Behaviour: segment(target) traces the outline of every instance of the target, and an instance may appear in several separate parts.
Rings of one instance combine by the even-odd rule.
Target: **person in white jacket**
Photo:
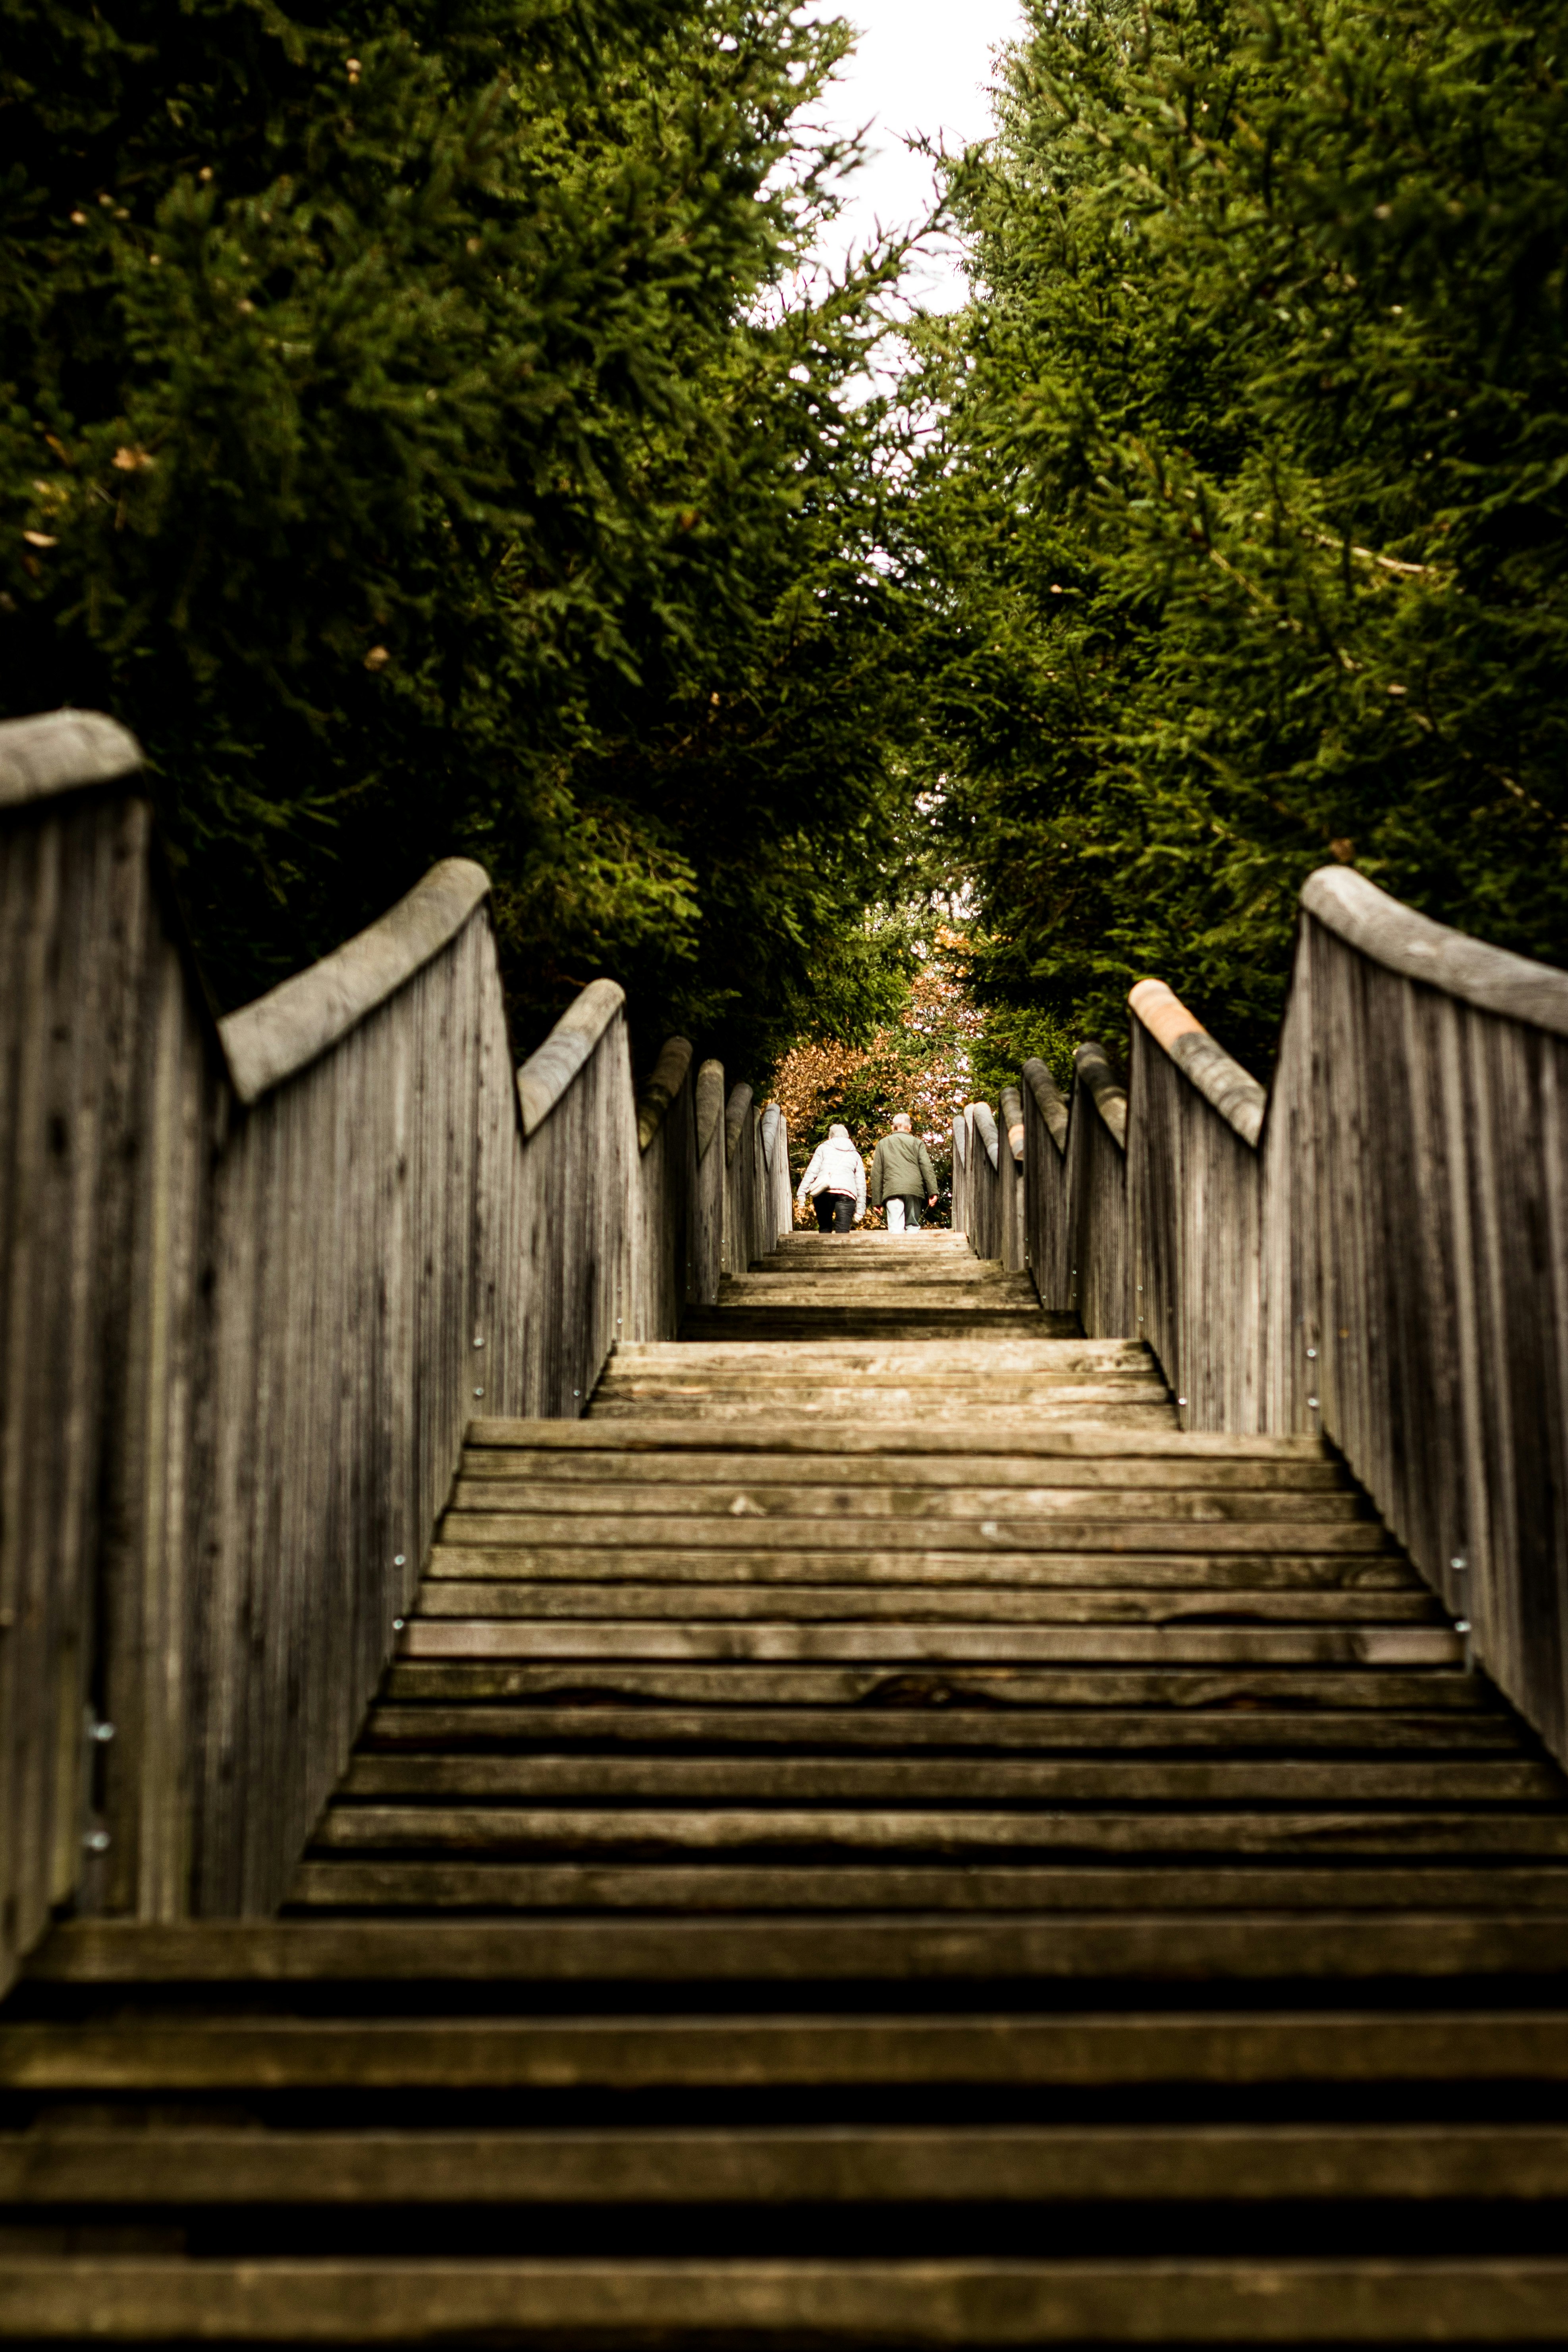
[[[803,1205],[810,1199],[815,1206],[820,1232],[847,1233],[864,1214],[866,1202],[866,1177],[863,1160],[843,1122],[833,1123],[826,1141],[816,1149],[802,1180],[797,1197]]]

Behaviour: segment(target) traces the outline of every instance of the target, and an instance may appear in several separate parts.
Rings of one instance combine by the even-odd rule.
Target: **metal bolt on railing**
[[[82,1842],[86,1850],[92,1853],[100,1854],[108,1851],[110,1844],[110,1837],[109,1832],[100,1829],[85,1833]]]
[[[405,1629],[406,1620],[399,1616],[393,1621],[393,1628],[395,1632],[400,1632]]]
[[[394,1565],[400,1568],[405,1565],[405,1555],[399,1554],[395,1556]]]
[[[1305,1351],[1309,1360],[1316,1360],[1318,1352],[1316,1349],[1310,1348]]]
[[[97,1720],[90,1725],[88,1737],[94,1742],[103,1744],[112,1741],[115,1736],[115,1727],[112,1722],[105,1720]]]
[[[1310,1395],[1307,1401],[1310,1409],[1315,1410],[1320,1409],[1320,1399],[1315,1395]]]
[[[473,1342],[473,1346],[475,1349],[481,1349],[485,1344],[483,1337],[476,1337]]]
[[[473,1393],[476,1399],[482,1398],[484,1393],[483,1387],[475,1387]]]

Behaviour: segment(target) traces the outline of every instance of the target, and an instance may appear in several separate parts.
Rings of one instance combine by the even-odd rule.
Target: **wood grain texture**
[[[419,1577],[472,1414],[577,1415],[619,1335],[664,1339],[716,1281],[717,1192],[703,1212],[689,1049],[660,1061],[668,1101],[641,1151],[620,991],[595,983],[516,1076],[480,868],[448,860],[380,923],[321,964],[215,1027],[169,895],[124,731],[84,713],[0,730],[0,1979],[61,1904],[151,1920],[271,1910],[351,1747]]]

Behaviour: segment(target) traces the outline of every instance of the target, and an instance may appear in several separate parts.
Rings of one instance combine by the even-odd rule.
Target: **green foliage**
[[[93,703],[121,715],[143,738],[198,944],[223,1001],[238,1002],[375,916],[441,854],[467,852],[489,866],[522,1041],[597,971],[621,977],[651,1023],[691,1024],[738,1064],[774,1049],[809,993],[812,966],[877,895],[901,813],[888,748],[900,731],[918,614],[897,577],[876,563],[896,442],[884,404],[854,399],[893,257],[814,301],[788,293],[791,269],[831,199],[835,154],[802,156],[791,130],[847,42],[842,25],[805,25],[786,0],[407,0],[395,13],[315,0],[289,17],[268,0],[112,0],[87,14],[38,0],[0,0],[0,648],[7,710]]]
[[[1083,1034],[1081,1028],[1068,1025],[1053,1012],[997,1000],[984,1006],[972,1058],[973,1099],[984,1100],[995,1110],[1004,1087],[1018,1084],[1024,1063],[1035,1057],[1044,1062],[1065,1094],[1071,1096],[1074,1052]]]
[[[1153,970],[1237,1051],[1266,1057],[1281,1003],[1296,891],[1313,866],[1339,857],[1439,918],[1549,960],[1568,955],[1568,396],[1564,368],[1568,5],[1494,0],[1027,0],[1030,36],[1004,64],[995,156],[957,189],[976,240],[976,299],[953,330],[927,335],[926,389],[945,419],[923,494],[926,559],[964,642],[939,681],[950,834],[984,900],[975,984],[1001,1005],[1032,1005],[1115,1043],[1128,983]]]

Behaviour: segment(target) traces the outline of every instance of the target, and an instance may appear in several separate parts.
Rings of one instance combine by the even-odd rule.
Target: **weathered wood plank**
[[[1568,1912],[1568,1869],[1540,1861],[1517,1868],[1492,1861],[1476,1867],[1376,1861],[1367,1866],[1283,1867],[1264,1861],[1229,1867],[1197,1863],[1036,1866],[969,1863],[868,1865],[838,1858],[809,1864],[540,1863],[332,1860],[301,1864],[289,1900],[308,1911],[509,1912],[679,1911],[686,1915],[904,1912],[971,1915],[1014,1912],[1174,1915],[1184,1939],[1190,1914],[1270,1912],[1361,1916],[1458,1911],[1477,1916],[1541,1914],[1559,1923]]]
[[[1539,2254],[1474,2260],[994,2261],[986,2259],[834,2262],[795,2260],[614,2261],[347,2259],[179,2262],[175,2260],[74,2256],[53,2266],[13,2255],[0,2263],[0,2318],[9,2334],[46,2340],[108,2334],[132,2339],[377,2344],[426,2342],[437,2330],[526,2341],[637,2344],[648,2334],[727,2336],[739,2344],[801,2340],[944,2346],[1127,2341],[1241,2344],[1557,2342],[1568,2263]]]
[[[1255,2203],[1266,2200],[1555,2200],[1568,2197],[1568,2131],[1554,2126],[837,2126],[385,2133],[188,2130],[140,2136],[135,2166],[127,2166],[122,2133],[0,2137],[0,2200],[14,2206],[296,2203],[436,2205],[838,2202],[855,2204],[1171,2200]]]
[[[22,2093],[322,2089],[533,2089],[917,2084],[1108,2085],[1165,2083],[1559,2083],[1568,2081],[1568,2015],[1554,2011],[1471,2009],[1459,2017],[1443,2011],[1108,2015],[1076,2013],[943,2016],[591,2017],[374,2020],[246,2018],[0,2027],[0,2086]]]
[[[1184,1912],[1178,1935],[1165,1913],[1075,1916],[1068,1908],[1027,1916],[1027,1890],[1047,1884],[1049,1873],[984,1871],[983,1881],[1014,1904],[986,1916],[910,1908],[936,1873],[855,1870],[855,1885],[889,1889],[905,1908],[878,1915],[737,1917],[708,1909],[700,1892],[689,1917],[368,1920],[198,1923],[151,1928],[103,1921],[75,1923],[53,1932],[28,1962],[28,1981],[49,1985],[170,1987],[408,1984],[426,2001],[461,1983],[604,1982],[1084,1980],[1153,1987],[1219,1979],[1562,1978],[1568,1970],[1568,1877],[1557,1874],[1557,1908],[1521,1912],[1391,1910]],[[734,1876],[756,1885],[765,1874],[653,1871],[640,1878],[653,1906],[673,1886],[708,1886]],[[1205,1874],[1213,1887],[1257,1889],[1255,1873]],[[1399,1873],[1418,1885],[1454,1882],[1456,1873]],[[1109,1872],[1101,1876],[1123,1897],[1131,1874]],[[605,1884],[596,1873],[577,1872],[578,1889]],[[1152,1886],[1181,1883],[1170,1871],[1153,1874]],[[805,1873],[775,1873],[786,1892]],[[571,1874],[540,1870],[540,1883]],[[1083,1873],[1059,1874],[1079,1885]]]

